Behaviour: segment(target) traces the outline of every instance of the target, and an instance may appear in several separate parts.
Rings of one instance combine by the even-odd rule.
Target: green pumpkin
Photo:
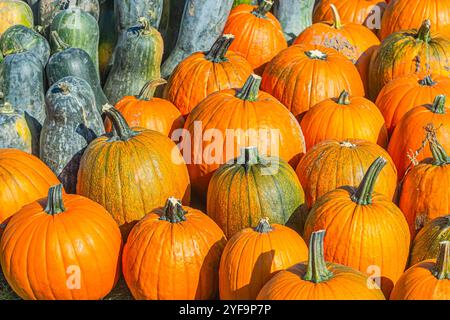
[[[27,122],[23,114],[15,111],[10,103],[6,102],[0,108],[0,148],[13,148],[21,150],[28,153],[32,153],[32,142],[31,133],[28,127]]]
[[[100,6],[100,14],[98,23],[99,25],[99,33],[100,31],[98,52],[99,58],[99,68],[102,84],[106,81],[107,76],[111,67],[111,60],[117,41],[117,31],[115,22],[114,5],[114,0],[102,0]]]
[[[240,230],[257,225],[260,219],[267,217],[272,223],[287,224],[298,231],[302,229],[301,222],[306,212],[304,192],[295,172],[289,164],[283,160],[276,158],[268,158],[259,156],[256,147],[243,148],[240,157],[231,162],[220,167],[213,175],[208,188],[207,197],[207,214],[221,227],[228,238]]]
[[[138,95],[143,87],[148,81],[160,78],[160,66],[162,58],[163,46],[163,41],[161,35],[155,28],[151,27],[147,20],[143,17],[140,24],[134,27],[130,28],[125,37],[117,48],[114,59],[115,62],[109,74],[104,87],[104,91],[109,101],[114,105],[125,96]]]
[[[33,13],[30,7],[26,2],[18,0],[0,0],[0,35],[7,30],[11,26],[20,24],[31,28],[34,26]]]
[[[90,56],[96,69],[97,74],[99,75],[98,62],[98,53],[99,31],[97,22],[93,16],[78,8],[72,8],[59,12],[55,17],[50,28],[50,35],[52,31],[56,31],[64,43],[74,48],[79,48],[85,50]],[[50,38],[50,44],[52,53],[55,53],[59,46]]]
[[[290,44],[295,40],[300,33],[312,24],[312,19],[315,1],[316,0],[283,0],[281,1],[275,1],[274,3],[273,12],[282,26],[286,41]]]

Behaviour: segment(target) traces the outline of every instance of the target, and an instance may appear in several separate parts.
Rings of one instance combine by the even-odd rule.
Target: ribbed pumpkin
[[[219,271],[219,284],[220,298],[223,300],[254,300],[265,283],[279,271],[290,267],[298,262],[307,260],[308,256],[308,249],[303,239],[294,231],[287,227],[277,224],[270,224],[268,218],[262,218],[255,228],[246,228],[234,235],[228,242],[222,255]]]
[[[259,89],[261,78],[256,75],[251,75],[241,89],[232,89],[220,91],[209,96],[196,107],[186,120],[185,128],[187,131],[183,137],[183,144],[187,148],[183,148],[184,156],[188,165],[192,186],[198,194],[206,196],[207,188],[212,174],[223,164],[237,157],[241,147],[252,146],[257,146],[260,153],[269,156],[277,156],[289,162],[292,166],[296,166],[301,155],[305,152],[304,139],[299,125],[293,115],[275,98]]]
[[[218,226],[206,215],[198,210],[184,206],[174,198],[169,198],[164,207],[156,209],[148,214],[132,229],[124,249],[122,259],[124,276],[127,284],[135,299],[166,300],[198,300],[213,299],[217,297],[219,280],[218,273],[221,255],[226,243],[226,238]]]
[[[223,35],[216,41],[208,52],[204,52],[194,53],[179,64],[172,74],[165,88],[164,97],[175,105],[179,109],[183,116],[187,116],[192,110],[199,103],[211,93],[222,90],[241,87],[252,72],[252,67],[246,59],[239,54],[228,50],[234,39],[234,35]]]
[[[208,188],[207,201],[207,213],[222,229],[229,238],[241,230],[256,225],[261,217],[268,217],[273,223],[282,224],[287,224],[301,230],[302,226],[296,224],[302,221],[306,213],[304,192],[292,167],[286,162],[275,157],[271,158],[259,156],[257,147],[242,148],[241,156],[219,168],[213,175]]]
[[[309,256],[308,261],[296,264],[288,269],[279,272],[266,283],[258,295],[257,300],[385,300],[383,294],[369,278],[364,274],[354,269],[338,264],[326,262],[324,252],[324,240],[325,230],[312,233],[309,246]]]
[[[368,88],[367,84],[368,80],[368,72],[371,56],[376,47],[380,45],[380,42],[376,35],[366,27],[360,24],[342,22],[340,13],[333,3],[330,6],[333,13],[333,18],[323,22],[316,23],[305,29],[297,38],[293,44],[302,44],[321,45],[327,47],[333,48],[340,52],[353,62],[357,67],[365,86],[366,91]]]
[[[318,103],[328,98],[335,97],[339,95],[343,90],[347,90],[352,96],[364,96],[364,87],[360,76],[355,66],[344,56],[334,49],[311,45],[295,45],[284,50],[273,59],[267,66],[264,73],[261,88],[272,95],[285,105],[297,118],[301,118],[302,114]]]
[[[391,300],[450,300],[450,241],[445,241],[440,243],[439,253],[438,254],[437,259],[429,260],[416,264],[405,272],[399,280],[394,288],[390,297]]]
[[[386,125],[390,134],[391,134],[403,116],[414,107],[429,103],[438,95],[443,94],[450,97],[450,81],[449,77],[435,74],[430,75],[424,74],[420,75],[416,74],[411,74],[394,79],[383,87],[375,103],[384,116]]]
[[[50,187],[47,197],[25,206],[11,218],[3,233],[0,244],[1,251],[0,258],[3,272],[8,282],[17,294],[23,299],[36,300],[75,300],[100,299],[107,295],[115,285],[118,275],[120,263],[121,239],[119,228],[106,210],[98,204],[86,198],[76,195],[63,194],[61,184]]]
[[[166,83],[166,81],[162,79],[156,79],[148,82],[142,89],[138,96],[126,96],[119,101],[115,106],[125,119],[130,127],[140,127],[157,131],[169,137],[174,130],[183,128],[184,124],[184,119],[179,111],[171,102],[164,99],[153,97],[153,93],[157,87]],[[112,126],[111,121],[107,118],[105,121],[105,127],[107,132],[112,131]]]
[[[31,9],[27,3],[23,1],[17,0],[0,0],[0,35],[10,27],[19,24],[31,28],[33,27],[33,14]]]
[[[380,156],[387,160],[387,165],[381,172],[374,186],[374,191],[383,194],[389,199],[393,199],[397,186],[397,173],[396,168],[389,155],[384,149],[373,143],[360,140],[336,141],[323,141],[311,149],[303,156],[297,167],[296,172],[304,189],[308,206],[310,207],[323,195],[340,187],[353,186],[360,184],[366,172],[372,163]]]
[[[431,24],[436,31],[443,32],[448,31],[450,24],[450,0],[397,0],[395,1],[391,1],[386,8],[382,21],[380,33],[380,37],[383,39],[387,37],[391,34],[398,31],[419,28],[424,19],[430,19]]]
[[[420,262],[428,259],[432,259],[438,256],[439,248],[439,243],[443,241],[450,241],[450,215],[441,217],[437,217],[425,225],[417,234],[412,243],[411,248],[410,260],[409,265],[412,266]]]
[[[46,196],[50,186],[59,183],[58,179],[50,169],[40,160],[37,157],[16,149],[0,149],[0,222],[4,222],[9,217],[16,212],[23,206]]]
[[[431,33],[432,26],[429,20],[425,20],[419,29],[400,31],[393,34],[384,40],[380,46],[376,49],[372,56],[369,70],[369,89],[368,96],[371,100],[375,100],[384,85],[397,78],[412,73],[434,73],[446,76],[450,76],[450,39],[441,36],[435,33]]]
[[[156,208],[163,206],[168,197],[172,194],[189,204],[190,190],[189,178],[185,163],[175,144],[167,137],[160,133],[152,130],[131,129],[118,111],[111,107],[105,109],[105,113],[113,124],[115,135],[103,136],[91,142],[85,151],[81,160],[78,174],[77,193],[93,200],[104,206],[112,215],[121,228],[122,234],[126,238],[132,226],[147,213]]]
[[[383,116],[375,104],[363,97],[351,96],[345,90],[336,98],[327,99],[319,103],[306,112],[302,119],[300,124],[305,137],[306,147],[309,150],[318,143],[327,140],[339,140],[358,139],[376,143],[385,148],[388,142],[388,135]]]
[[[242,4],[232,9],[224,28],[224,34],[232,34],[236,37],[229,49],[243,55],[253,67],[255,73],[261,75],[267,63],[281,51],[288,46],[283,34],[281,25],[274,15],[269,12],[273,4],[273,1],[267,0],[261,0],[258,6],[254,6]]]
[[[447,215],[450,211],[450,158],[440,143],[431,135],[427,135],[428,143],[433,157],[426,159],[416,166],[411,169],[406,175],[402,185],[399,206],[405,215],[409,225],[412,237],[413,239],[417,231],[418,231],[431,220],[437,217]]]
[[[313,232],[319,230],[327,230],[324,255],[326,260],[352,267],[364,273],[373,272],[371,267],[375,266],[379,268],[378,280],[386,297],[388,297],[394,285],[402,274],[406,265],[409,255],[410,235],[408,225],[401,211],[392,201],[382,194],[373,192],[374,185],[380,172],[387,162],[384,158],[380,157],[371,165],[362,181],[357,188],[347,187],[340,188],[330,192],[319,198],[312,208],[306,221],[305,228],[305,239],[309,240]]]
[[[447,113],[449,105],[446,101],[446,97],[442,95],[438,95],[435,99],[433,104],[426,104],[414,108],[405,115],[398,124],[393,133],[388,147],[388,151],[397,168],[399,180],[403,178],[405,174],[412,166],[411,155],[416,163],[432,156],[431,151],[427,148],[423,148],[423,144],[426,139],[426,130],[423,128],[429,128],[436,131],[436,135],[445,150],[450,150],[450,114]]]

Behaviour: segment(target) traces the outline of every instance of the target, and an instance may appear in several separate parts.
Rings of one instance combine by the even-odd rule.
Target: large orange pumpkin
[[[429,260],[419,263],[407,270],[398,281],[390,297],[391,300],[450,300],[450,241],[445,241],[440,243],[440,247],[437,259]]]
[[[59,183],[58,179],[50,169],[40,160],[34,156],[16,149],[0,149],[0,223],[4,222],[6,219],[16,212],[23,206],[46,196],[49,187]]]
[[[430,75],[424,74],[410,74],[395,79],[385,85],[379,94],[375,103],[382,113],[385,119],[386,125],[390,134],[391,134],[403,116],[414,107],[429,103],[439,94],[450,96],[450,77],[434,74]]]
[[[273,1],[267,0],[261,0],[259,6],[253,6],[245,4],[239,5],[232,9],[225,25],[223,33],[228,34],[233,34],[236,40],[230,45],[230,50],[240,53],[249,61],[253,68],[254,72],[261,75],[267,63],[282,50],[287,48],[287,43],[283,34],[282,28],[279,22],[274,15],[269,12],[273,4]]]
[[[403,212],[408,222],[410,229],[412,238],[414,238],[415,234],[426,224],[431,220],[437,217],[447,215],[450,211],[450,158],[442,146],[434,136],[430,135],[427,138],[432,155],[432,159],[426,159],[409,171],[405,177],[402,185],[399,206]]]
[[[118,111],[111,106],[104,110],[114,127],[115,134],[100,137],[93,141],[86,149],[81,160],[78,174],[77,193],[85,196],[103,205],[113,216],[121,228],[124,239],[133,225],[147,213],[156,208],[163,206],[168,197],[172,194],[189,204],[190,196],[190,184],[186,165],[175,144],[169,138],[158,132],[151,130],[131,129]]]
[[[448,32],[450,25],[450,0],[397,0],[389,2],[382,19],[380,34],[381,40],[387,37],[391,34],[398,31],[419,28],[424,19],[429,19],[434,30],[441,32]]]
[[[221,259],[219,271],[219,284],[220,298],[226,300],[254,300],[263,286],[274,274],[308,258],[308,250],[306,245],[302,238],[294,231],[287,227],[277,224],[270,224],[267,218],[262,218],[256,228],[247,228],[234,235],[228,242],[225,248]]]
[[[23,299],[54,300],[68,300],[100,299],[107,295],[113,288],[117,279],[120,264],[121,236],[118,226],[107,211],[100,205],[86,198],[76,195],[63,194],[61,184],[49,188],[48,198],[44,198],[23,207],[11,218],[2,236],[0,244],[0,259],[4,276],[15,292]]]
[[[378,143],[381,147],[386,147],[388,142],[388,135],[383,116],[375,104],[363,97],[349,96],[348,92],[344,90],[338,98],[327,99],[319,103],[306,112],[302,119],[300,124],[304,134],[307,151],[317,144],[326,140],[336,140],[341,141],[351,139],[365,140],[371,142]]]
[[[446,76],[450,76],[450,39],[441,36],[435,33],[431,33],[432,26],[429,20],[425,20],[419,29],[401,31],[397,32],[386,38],[373,54],[369,68],[369,89],[368,96],[371,100],[375,101],[383,86],[395,79],[402,76],[413,73],[425,73],[429,74],[434,73]]]
[[[353,62],[356,66],[367,90],[368,72],[371,56],[376,47],[380,45],[380,41],[374,33],[364,26],[356,23],[342,23],[340,15],[334,4],[330,4],[333,14],[333,19],[316,23],[305,29],[297,38],[293,44],[303,44],[320,45],[333,48],[340,52]]]
[[[310,207],[323,195],[340,187],[359,185],[371,164],[380,156],[387,160],[387,165],[381,172],[374,186],[374,191],[383,194],[389,199],[393,199],[397,188],[397,173],[396,168],[389,155],[384,149],[373,143],[360,140],[336,141],[323,141],[311,149],[303,156],[297,167],[296,172],[304,189],[308,206]]]
[[[435,99],[433,104],[426,104],[414,108],[407,113],[398,124],[393,133],[388,147],[388,151],[397,168],[399,180],[403,178],[405,174],[414,164],[432,156],[431,150],[423,147],[426,137],[428,131],[423,128],[429,128],[436,131],[437,138],[442,144],[445,150],[450,150],[450,114],[447,113],[449,105],[446,101],[446,97],[442,95],[438,95]]]
[[[221,230],[207,215],[195,209],[181,205],[180,201],[169,197],[164,207],[154,210],[144,217],[132,230],[124,247],[122,260],[124,277],[134,299],[167,300],[200,300],[216,298],[218,293],[218,272],[221,255],[226,243],[225,236]]]
[[[325,230],[312,233],[310,241],[308,261],[296,264],[288,269],[279,272],[266,283],[258,295],[257,300],[385,300],[383,293],[366,275],[354,269],[336,263],[326,262],[324,252],[324,240]]]
[[[252,66],[241,54],[228,50],[235,37],[232,35],[224,35],[216,41],[208,52],[204,52],[194,53],[179,64],[172,74],[165,88],[164,97],[175,105],[179,109],[183,116],[187,116],[192,110],[199,103],[211,93],[222,90],[241,87],[252,72]]]
[[[209,96],[199,104],[187,118],[185,126],[186,131],[181,145],[187,163],[193,189],[201,196],[206,197],[208,185],[212,175],[222,164],[237,157],[242,147],[257,146],[260,154],[270,156],[277,156],[288,162],[293,166],[297,165],[300,157],[305,151],[304,140],[301,128],[292,114],[275,98],[259,89],[261,78],[252,74],[242,88],[220,91]]]
[[[166,84],[166,81],[162,79],[156,79],[148,82],[142,89],[138,96],[127,96],[121,99],[115,106],[115,107],[122,115],[131,127],[140,127],[157,131],[169,137],[174,130],[183,128],[184,124],[184,119],[178,109],[169,101],[159,98],[153,97],[154,90],[160,85]],[[112,126],[111,121],[107,118],[105,121],[105,127],[107,132],[111,132]]]
[[[334,49],[320,46],[308,45],[294,45],[284,50],[273,59],[267,66],[263,75],[262,85],[262,89],[272,95],[285,105],[298,119],[308,110],[316,104],[328,98],[335,97],[339,95],[343,90],[347,90],[351,95],[358,96],[364,96],[364,87],[360,76],[355,66],[343,55]]]
[[[325,241],[325,260],[342,264],[356,269],[364,273],[374,273],[379,282],[386,297],[388,297],[394,285],[405,269],[409,254],[410,236],[408,225],[402,212],[388,197],[373,191],[375,183],[380,172],[386,164],[386,160],[379,156],[370,167],[362,181],[357,188],[345,187],[337,189],[326,194],[317,200],[310,212],[305,225],[305,239],[309,240],[313,232],[319,230],[327,230]]]

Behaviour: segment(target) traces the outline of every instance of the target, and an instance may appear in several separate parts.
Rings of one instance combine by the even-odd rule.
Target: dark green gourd
[[[50,48],[49,44],[45,38],[40,34],[34,30],[22,25],[14,25],[9,28],[1,35],[0,40],[0,49],[3,55],[5,56],[19,52],[25,50],[30,51],[36,55],[40,60],[43,66],[45,66],[48,60],[50,53]]]
[[[126,32],[129,28],[134,26],[139,18],[144,17],[148,20],[151,26],[157,29],[159,26],[163,9],[164,0],[115,0],[114,2],[117,21],[117,30],[121,33]]]
[[[185,5],[177,41],[175,46],[170,55],[164,63],[161,70],[162,77],[167,79],[170,76],[177,65],[188,56],[195,52],[201,52],[208,51],[217,38],[222,34],[225,23],[233,4],[233,0],[224,0],[220,1],[214,0],[188,0]]]
[[[0,148],[13,148],[21,150],[28,153],[32,153],[32,145],[31,134],[26,121],[24,115],[19,112],[15,111],[10,103],[6,102],[0,107]]]
[[[165,61],[175,47],[177,40],[184,9],[187,0],[167,0],[169,9],[168,24],[166,33],[161,31],[164,41],[164,50],[163,61]],[[161,21],[162,26],[163,21]]]
[[[97,21],[89,14],[78,8],[72,8],[59,12],[54,18],[49,31],[56,31],[59,35],[63,42],[74,48],[80,48],[86,51],[90,56],[96,69],[97,74],[99,75],[98,64],[98,54],[99,32]],[[50,43],[52,54],[57,50],[58,46],[51,38]]]
[[[99,0],[39,0],[39,7],[38,24],[44,28],[46,34],[50,33],[49,32],[49,28],[55,16],[60,12],[69,8],[73,8],[77,7],[85,11],[93,16],[97,21],[99,17]]]
[[[40,149],[40,157],[52,170],[58,177],[63,184],[67,193],[75,193],[78,169],[80,160],[86,146],[94,139],[104,133],[104,129],[100,113],[96,110],[94,95],[89,85],[85,80],[70,76],[62,79],[51,86],[46,95],[46,103],[48,116],[45,121],[41,132]]]
[[[121,44],[116,47],[115,62],[108,76],[104,89],[106,95],[111,104],[116,104],[122,97],[130,95],[138,95],[145,84],[151,80],[160,78],[160,66],[162,58],[163,46],[163,41],[161,35],[155,28],[151,27],[147,19],[141,18],[139,24],[129,29]]]
[[[114,0],[100,0],[100,14],[98,23],[100,35],[99,36],[99,47],[98,51],[99,59],[99,67],[100,75],[102,83],[105,82],[109,71],[112,64],[110,63],[117,41],[117,31],[115,22],[114,5]]]
[[[103,91],[94,65],[89,55],[83,49],[75,48],[71,48],[61,40],[57,32],[53,31],[51,35],[57,46],[56,53],[52,55],[47,64],[46,71],[48,82],[50,86],[61,79],[68,76],[74,76],[86,80],[92,89],[95,97],[96,106],[99,113],[101,113],[102,107],[109,102],[108,101]]]
[[[275,1],[273,9],[275,15],[279,21],[283,29],[284,34],[286,39],[288,43],[292,43],[301,32],[312,24],[312,19],[315,0],[284,0],[280,1]]]

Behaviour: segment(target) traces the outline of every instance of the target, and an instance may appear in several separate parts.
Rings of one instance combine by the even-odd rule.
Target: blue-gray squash
[[[273,12],[279,21],[283,29],[286,41],[291,44],[304,29],[308,27],[312,24],[312,19],[314,7],[316,0],[280,0],[274,2]]]

